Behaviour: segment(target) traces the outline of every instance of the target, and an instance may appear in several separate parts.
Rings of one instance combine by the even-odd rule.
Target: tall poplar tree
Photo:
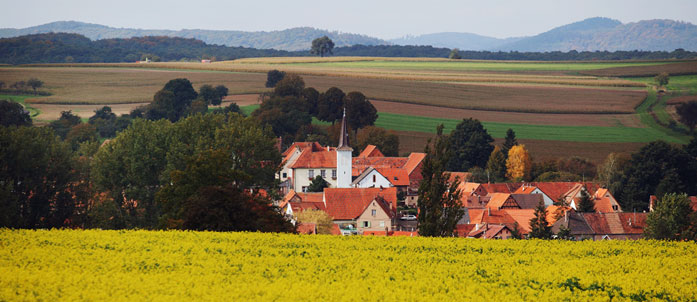
[[[449,162],[451,154],[448,137],[442,134],[443,128],[442,124],[437,127],[437,136],[431,148],[431,142],[428,143],[425,149],[426,156],[423,162],[422,171],[423,179],[419,188],[419,214],[418,219],[420,236],[439,237],[447,237],[453,235],[457,223],[463,216],[462,206],[460,200],[461,193],[458,187],[460,180],[458,179],[448,184],[450,174],[445,172],[447,163]]]

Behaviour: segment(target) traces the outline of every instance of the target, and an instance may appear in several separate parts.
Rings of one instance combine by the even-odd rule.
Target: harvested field
[[[106,68],[40,68],[0,68],[0,81],[10,83],[35,77],[45,82],[43,89],[52,92],[52,96],[28,99],[28,103],[79,104],[115,104],[151,102],[154,94],[165,85],[167,81],[177,78],[186,78],[193,82],[195,89],[205,84],[217,85],[222,84],[229,88],[230,94],[259,93],[267,90],[264,86],[266,75],[254,73],[178,71],[155,69]]]
[[[150,103],[107,104],[93,105],[71,104],[59,104],[33,103],[31,106],[36,109],[40,110],[40,114],[33,118],[43,121],[50,121],[60,119],[61,112],[70,110],[74,114],[82,118],[88,118],[94,115],[94,112],[104,106],[109,106],[116,115],[128,114],[134,109],[140,106],[145,106]],[[228,97],[222,102],[221,107],[224,107],[233,102],[237,103],[240,107],[257,103],[258,95],[237,95]],[[209,106],[209,108],[216,108],[216,106]]]
[[[371,80],[353,78],[304,76],[306,86],[314,87],[322,91],[334,86],[346,91],[360,91],[372,99],[395,101],[407,103],[431,105],[452,108],[537,113],[633,113],[635,107],[641,103],[647,94],[643,91],[611,89],[601,89],[542,87],[515,87],[441,83],[377,79]]]
[[[688,61],[665,64],[658,65],[630,66],[616,67],[582,71],[578,72],[581,74],[604,77],[651,77],[663,72],[669,73],[671,75],[692,75],[697,74],[697,61]]]
[[[407,115],[415,115],[428,117],[454,119],[476,118],[482,121],[505,123],[549,125],[586,126],[598,126],[613,127],[618,126],[639,128],[644,126],[639,120],[636,114],[553,114],[531,113],[503,112],[448,108],[428,105],[410,104],[389,101],[371,100],[371,102],[379,112],[383,112]]]
[[[525,144],[531,155],[535,161],[555,160],[572,156],[577,156],[586,158],[595,163],[601,163],[611,152],[620,153],[630,153],[638,151],[646,143],[610,143],[576,142],[557,141],[526,139],[518,139],[519,143]],[[411,152],[423,152],[428,139],[435,137],[435,134],[419,132],[397,131],[400,139],[400,154],[407,154]],[[494,144],[500,145],[504,142],[503,138],[495,139]]]
[[[556,87],[525,87],[438,83],[419,81],[320,76],[305,75],[306,85],[322,91],[334,86],[338,87],[345,91],[361,91],[370,98],[465,109],[523,112],[568,113],[631,113],[638,104],[643,100],[645,93],[641,91],[622,89],[599,89]],[[191,80],[196,88],[204,84],[222,84],[227,86],[232,94],[268,91],[264,86],[266,75],[261,73],[205,72],[163,70],[159,69],[109,68],[35,67],[37,68],[0,68],[0,80],[8,83],[36,76],[45,82],[45,89],[51,92],[52,96],[27,100],[31,103],[117,104],[122,103],[141,103],[151,101],[153,94],[172,78],[185,77]]]
[[[678,96],[667,99],[666,104],[669,105],[675,105],[692,101],[697,101],[697,95],[686,95],[684,96]]]

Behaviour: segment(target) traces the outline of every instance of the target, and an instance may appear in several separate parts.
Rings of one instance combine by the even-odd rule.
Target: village
[[[341,136],[337,147],[323,146],[316,142],[295,142],[283,152],[283,166],[277,177],[281,184],[282,200],[275,202],[285,216],[297,226],[299,233],[314,234],[318,232],[318,224],[298,221],[297,215],[306,211],[320,211],[326,213],[333,221],[331,234],[338,235],[399,236],[418,236],[417,216],[410,214],[418,208],[418,191],[421,180],[421,167],[426,153],[412,153],[405,157],[385,157],[375,145],[369,145],[353,158],[344,114]],[[531,231],[531,221],[535,216],[535,208],[543,203],[546,213],[546,220],[555,235],[564,230],[565,239],[580,240],[641,239],[645,225],[648,212],[624,212],[618,202],[609,190],[593,182],[535,182],[479,183],[468,181],[472,174],[465,172],[448,172],[450,181],[458,181],[463,214],[456,227],[455,234],[459,237],[495,239],[525,238]],[[318,175],[329,184],[322,192],[308,192],[311,183]],[[595,207],[593,212],[578,212],[579,203],[582,198],[591,198]],[[692,209],[697,212],[697,197],[689,196]],[[652,195],[649,203],[651,212],[658,197]]]

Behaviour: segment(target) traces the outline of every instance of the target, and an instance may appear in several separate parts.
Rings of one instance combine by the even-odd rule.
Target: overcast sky
[[[501,38],[534,35],[558,26],[597,16],[613,18],[625,23],[651,19],[672,19],[697,24],[697,0],[591,0],[575,1],[553,0],[524,0],[506,1],[500,0],[410,1],[352,0],[346,1],[270,0],[222,1],[198,0],[153,0],[113,0],[109,1],[87,0],[0,0],[0,28],[23,28],[58,21],[72,20],[118,27],[150,29],[204,29],[262,31],[279,30],[301,26],[363,34],[386,39],[404,36],[447,31],[456,32],[468,32]]]

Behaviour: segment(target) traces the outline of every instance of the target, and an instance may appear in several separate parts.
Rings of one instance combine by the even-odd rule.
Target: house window
[[[372,216],[376,216],[376,211],[374,208],[372,211],[371,209],[371,214]]]
[[[281,177],[286,178],[287,178],[287,173],[284,172],[282,175],[284,175]]]
[[[612,207],[614,211],[617,211],[618,208],[617,205],[613,205]]]
[[[302,192],[307,192],[307,186],[303,186],[302,188]]]
[[[310,178],[314,178],[314,170],[309,170],[308,173],[308,177]]]
[[[337,175],[337,171],[336,170],[332,170],[332,178],[335,179],[336,179]]]
[[[380,225],[381,229],[383,227],[385,227],[385,222],[384,221],[380,221]]]
[[[369,228],[370,226],[370,221],[363,221],[363,227],[365,228]]]
[[[376,180],[376,175],[373,175],[373,181],[375,184]]]
[[[326,176],[326,170],[321,170],[320,173],[322,178],[325,178]]]

